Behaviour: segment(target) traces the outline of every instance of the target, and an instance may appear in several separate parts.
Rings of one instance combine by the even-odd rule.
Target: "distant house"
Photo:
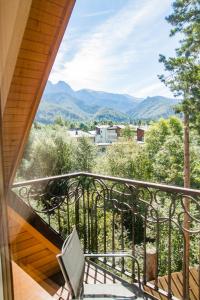
[[[107,148],[111,146],[111,143],[98,143],[97,144],[96,143],[97,147],[99,153],[104,153],[107,149]]]
[[[140,128],[137,128],[137,141],[139,142],[143,142],[144,140],[144,129]]]
[[[68,133],[70,137],[77,140],[77,142],[80,138],[85,137],[91,140],[91,141],[93,144],[95,140],[95,136],[88,132],[85,132],[81,130],[75,129],[71,130],[68,130]]]
[[[137,127],[136,136],[137,143],[138,142],[144,142],[145,133],[148,129],[148,128],[147,126],[143,126],[141,127]]]
[[[103,125],[99,125],[101,126],[96,126],[96,130],[95,141],[96,144],[100,144],[103,143],[103,144],[107,143],[111,143],[116,142],[118,137],[117,132],[117,130],[115,126]]]
[[[116,129],[117,137],[119,138],[122,134],[123,131],[125,127],[125,125],[113,125],[113,129],[114,127]]]

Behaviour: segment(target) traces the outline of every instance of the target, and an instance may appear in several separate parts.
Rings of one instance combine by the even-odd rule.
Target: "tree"
[[[95,145],[86,137],[81,137],[77,144],[76,149],[74,154],[74,158],[75,168],[77,171],[88,171],[88,172],[92,171],[92,170],[94,163],[96,151]]]
[[[126,126],[125,127],[122,131],[122,135],[125,139],[130,140],[134,138],[134,133],[133,129],[129,126],[128,125]]]
[[[65,126],[65,121],[61,116],[57,116],[54,121],[54,124],[56,124],[60,126]]]
[[[173,13],[166,18],[167,20],[173,27],[171,31],[171,36],[172,36],[179,32],[183,35],[183,38],[180,42],[180,46],[176,51],[176,57],[171,57],[167,59],[164,55],[160,55],[160,62],[164,63],[165,68],[170,74],[168,77],[161,75],[160,79],[174,92],[176,96],[182,96],[183,100],[178,110],[184,113],[184,168],[184,187],[190,187],[190,168],[189,145],[189,122],[194,122],[200,132],[200,27],[199,23],[200,11],[200,4],[199,0],[176,0],[173,4]]]
[[[32,130],[22,162],[20,167],[18,171],[18,176],[24,179],[31,179],[36,178],[63,174],[72,171],[74,167],[73,155],[75,147],[73,143],[66,135],[66,133],[63,127],[59,127],[59,130],[55,129],[54,126],[45,126],[43,129]]]
[[[171,36],[175,35],[178,31],[182,34],[183,38],[180,42],[180,47],[176,51],[176,57],[170,58],[160,55],[160,61],[164,63],[165,70],[171,74],[168,76],[160,76],[160,78],[174,93],[176,95],[182,96],[183,100],[179,107],[179,111],[182,111],[184,115],[184,187],[190,187],[190,162],[189,139],[189,125],[191,120],[197,125],[199,125],[200,115],[199,111],[200,105],[200,26],[199,22],[200,14],[200,4],[199,0],[175,0],[173,4],[173,13],[166,18],[167,20],[173,27],[171,31]],[[189,234],[185,231],[186,248],[185,252],[186,268],[189,268]],[[184,227],[187,231],[189,228],[189,217],[187,213],[185,213],[184,220]],[[190,200],[186,197],[184,202],[185,210],[189,212]],[[185,283],[185,289],[189,290],[189,279],[187,276]]]
[[[165,120],[161,119],[157,122],[151,125],[147,133],[144,147],[145,149],[146,155],[148,158],[151,177],[154,181],[161,182],[161,181],[170,184],[175,184],[182,185],[183,182],[181,177],[182,177],[183,162],[181,159],[183,155],[179,156],[177,153],[181,154],[181,152],[183,141],[183,128],[181,120],[174,116],[170,118]]]

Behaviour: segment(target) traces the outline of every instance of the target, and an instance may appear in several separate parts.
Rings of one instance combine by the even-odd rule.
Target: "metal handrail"
[[[187,188],[170,185],[154,183],[150,182],[143,181],[124,178],[97,174],[84,172],[75,172],[73,173],[65,174],[56,176],[52,176],[43,178],[41,178],[30,180],[19,182],[15,182],[11,187],[11,188],[15,188],[36,183],[49,182],[47,181],[69,178],[75,178],[79,176],[84,176],[93,178],[97,179],[101,179],[108,180],[120,183],[124,183],[128,184],[135,185],[142,187],[146,187],[158,189],[162,191],[179,193],[190,196],[196,195],[200,196],[200,190],[196,189]]]

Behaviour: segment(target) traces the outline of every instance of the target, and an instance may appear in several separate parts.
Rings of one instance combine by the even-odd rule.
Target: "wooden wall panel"
[[[23,37],[20,47],[5,107],[3,117],[3,127],[4,147],[3,149],[5,174],[7,186],[12,183],[19,162],[22,156],[32,123],[36,113],[42,94],[61,41],[75,2],[75,0],[32,0],[30,11]]]

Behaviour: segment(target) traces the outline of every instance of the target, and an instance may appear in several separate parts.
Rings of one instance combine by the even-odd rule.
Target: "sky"
[[[173,96],[167,87],[158,79],[157,74],[164,74],[164,66],[158,62],[159,54],[163,54],[167,56],[173,56],[178,45],[178,37],[169,37],[171,27],[164,18],[171,13],[172,0],[76,0],[75,6],[49,78],[54,83],[63,80],[69,84],[75,91],[83,88],[109,92],[128,94],[141,98],[158,95],[169,97]]]

